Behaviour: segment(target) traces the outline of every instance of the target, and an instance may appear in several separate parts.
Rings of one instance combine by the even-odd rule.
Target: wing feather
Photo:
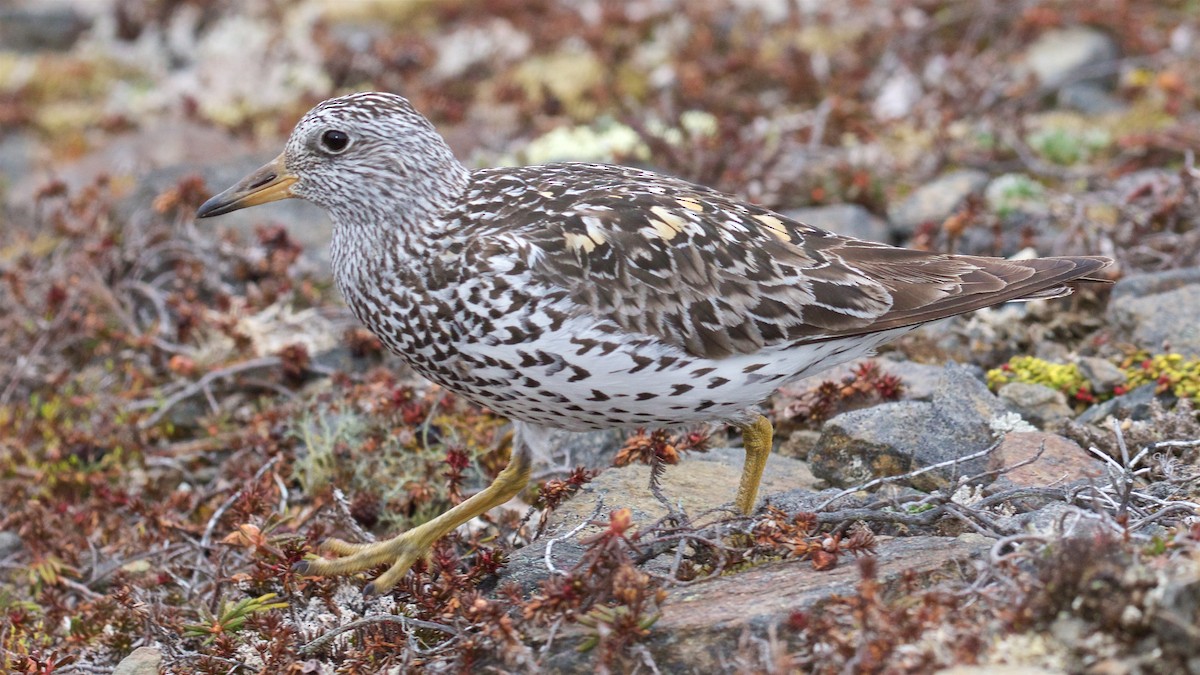
[[[1100,281],[1093,275],[1109,263],[1106,258],[1066,257],[1016,261],[915,251],[839,236],[699,186],[657,174],[623,167],[572,164],[557,172],[545,167],[502,170],[505,181],[520,180],[530,183],[522,198],[511,200],[498,220],[530,247],[530,275],[536,284],[564,290],[583,311],[626,330],[651,335],[701,357],[720,358],[783,344],[825,341],[924,323],[1008,301],[1069,294],[1071,281]]]

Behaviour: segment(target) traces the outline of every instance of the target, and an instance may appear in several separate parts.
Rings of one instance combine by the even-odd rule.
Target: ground
[[[1053,1],[1011,3],[874,0],[850,3],[641,0],[629,3],[322,0],[16,0],[0,6],[0,589],[0,671],[25,673],[454,672],[486,668],[502,672],[989,672],[1003,663],[1026,672],[1170,673],[1200,670],[1200,420],[1193,408],[1200,398],[1200,189],[1193,155],[1200,147],[1200,15],[1194,2]],[[298,201],[196,223],[197,205],[277,153],[293,122],[317,100],[365,88],[400,92],[428,115],[470,167],[577,159],[640,165],[706,184],[840,233],[926,249],[989,255],[1110,255],[1112,286],[1088,286],[1069,299],[992,309],[913,333],[879,355],[786,388],[764,406],[778,432],[756,514],[730,511],[740,460],[737,434],[721,427],[568,437],[521,498],[461,528],[388,595],[364,600],[365,578],[313,579],[290,571],[327,536],[376,539],[425,521],[484,486],[505,464],[510,440],[508,422],[416,377],[351,318],[329,280],[327,218]]]

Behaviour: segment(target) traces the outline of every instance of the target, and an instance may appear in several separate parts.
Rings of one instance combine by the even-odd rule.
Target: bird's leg
[[[366,570],[382,563],[391,563],[391,567],[363,589],[366,596],[384,593],[397,583],[418,560],[428,555],[433,543],[465,522],[509,500],[526,486],[530,473],[530,455],[524,445],[514,443],[512,458],[506,467],[488,487],[437,517],[388,540],[367,544],[352,544],[335,538],[323,542],[322,549],[343,556],[330,559],[319,558],[298,562],[293,569],[300,574],[326,576],[347,574]]]
[[[759,486],[768,457],[772,449],[773,431],[771,423],[763,415],[757,415],[754,420],[741,427],[745,456],[743,468],[735,503],[742,513],[748,515],[753,512]]]

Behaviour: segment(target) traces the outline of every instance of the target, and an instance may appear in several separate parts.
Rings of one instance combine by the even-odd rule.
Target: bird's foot
[[[385,593],[397,583],[417,561],[428,557],[433,544],[444,533],[430,527],[430,522],[412,529],[388,540],[366,544],[356,544],[333,538],[327,540],[321,545],[321,550],[340,556],[335,558],[316,558],[297,562],[292,569],[299,574],[317,576],[336,576],[365,571],[385,563],[391,563],[386,571],[365,587],[363,592],[366,597]]]

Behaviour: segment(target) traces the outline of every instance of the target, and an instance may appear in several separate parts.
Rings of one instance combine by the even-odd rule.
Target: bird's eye
[[[349,136],[345,132],[335,129],[331,129],[326,131],[322,134],[320,139],[322,148],[331,153],[339,153],[343,151],[348,147],[350,140]]]

